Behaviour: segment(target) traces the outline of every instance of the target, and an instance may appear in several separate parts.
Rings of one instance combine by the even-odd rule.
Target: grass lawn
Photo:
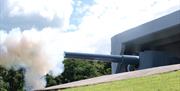
[[[60,91],[180,91],[180,71],[173,71],[175,72],[165,73],[156,75],[146,76],[148,77],[134,78],[126,80],[117,81],[106,83],[99,84],[95,85],[86,86],[82,87],[71,88],[62,90]]]

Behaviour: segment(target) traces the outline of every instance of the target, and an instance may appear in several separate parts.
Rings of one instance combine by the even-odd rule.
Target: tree
[[[59,76],[55,78],[51,77],[53,76],[48,75],[46,76],[47,82],[47,86],[50,86],[63,83],[66,83],[79,80],[84,79],[90,78],[103,75],[108,74],[112,73],[111,72],[110,63],[107,63],[98,61],[94,61],[78,59],[67,59],[65,60],[64,61],[65,69],[63,73]]]
[[[0,91],[23,91],[24,81],[23,70],[21,69],[16,71],[12,69],[8,70],[4,69],[5,68],[0,67]]]
[[[110,74],[111,72],[110,63],[106,63],[97,61],[91,61],[79,59],[68,59],[64,60],[65,69],[63,73],[60,76],[56,77],[55,78],[49,75],[46,75],[47,85],[48,86],[50,86],[65,83],[79,80],[84,79],[90,78],[107,74]],[[3,68],[4,67],[0,67],[0,91],[23,91],[24,83],[24,77],[23,72],[24,74],[24,69],[15,70],[11,69],[8,70]]]

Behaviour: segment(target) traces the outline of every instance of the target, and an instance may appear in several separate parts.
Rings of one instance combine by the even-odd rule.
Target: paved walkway
[[[102,76],[89,79],[82,80],[69,83],[53,86],[37,90],[37,91],[54,90],[66,88],[68,88],[82,86],[97,84],[102,83],[109,82],[113,81],[126,79],[140,77],[151,75],[162,73],[169,72],[177,70],[180,70],[180,64],[175,64],[177,65],[164,66],[152,68],[141,70],[129,72],[120,73],[118,74],[106,75]]]

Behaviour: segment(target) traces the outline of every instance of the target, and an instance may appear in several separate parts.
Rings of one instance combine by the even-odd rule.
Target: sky
[[[61,52],[65,51],[84,52],[104,54],[110,54],[111,37],[117,34],[147,22],[178,10],[180,10],[180,0],[0,0],[0,31],[11,32],[12,30],[27,31],[34,30],[39,31],[43,31],[47,30],[55,34],[55,38],[60,44]]]

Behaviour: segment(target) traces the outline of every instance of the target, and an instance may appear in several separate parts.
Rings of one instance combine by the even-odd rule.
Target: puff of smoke
[[[34,89],[42,88],[46,85],[45,76],[47,74],[51,74],[54,76],[56,76],[62,73],[64,67],[62,62],[63,58],[60,58],[63,53],[60,53],[63,51],[58,47],[60,47],[60,43],[58,42],[57,33],[53,32],[49,29],[45,29],[41,31],[38,31],[34,29],[21,31],[21,30],[17,28],[15,29],[14,29],[8,33],[3,31],[0,31],[0,65],[8,69],[12,68],[16,69],[23,68],[25,69],[25,89],[29,91],[33,90]]]

